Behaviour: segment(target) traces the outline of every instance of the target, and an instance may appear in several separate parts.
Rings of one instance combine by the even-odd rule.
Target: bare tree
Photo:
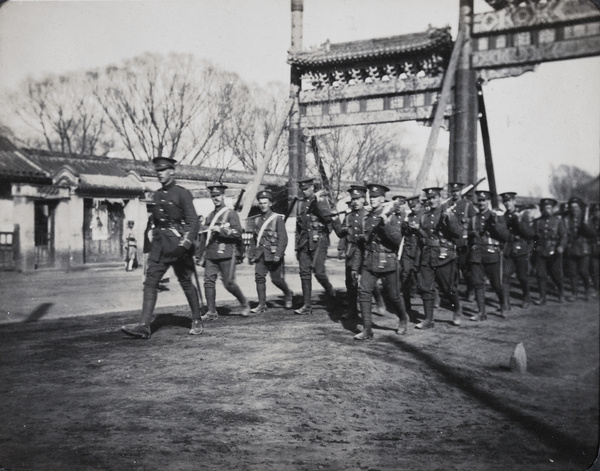
[[[92,154],[105,154],[113,147],[113,141],[108,132],[106,119],[101,108],[92,96],[93,83],[96,78],[93,74],[76,72],[59,76],[50,75],[39,81],[28,79],[21,85],[21,90],[11,97],[16,106],[16,112],[34,133],[25,141],[31,145],[65,153]]]
[[[276,119],[279,109],[286,104],[286,91],[284,85],[271,84],[265,89],[255,87],[251,88],[245,84],[239,83],[232,90],[231,98],[232,112],[229,120],[224,124],[222,137],[227,147],[233,154],[246,170],[256,170],[259,160],[265,155],[267,142],[272,134],[276,133]],[[280,138],[275,151],[268,164],[267,172],[279,173],[284,171],[287,164],[287,148],[285,144],[285,140]]]
[[[329,133],[318,136],[319,157],[322,161],[330,180],[333,191],[336,197],[344,190],[341,186],[344,180],[352,181],[361,183],[367,181],[406,185],[410,183],[408,167],[411,157],[411,152],[400,144],[401,134],[393,127],[367,125],[332,129]]]
[[[560,201],[565,201],[573,196],[577,196],[589,201],[598,201],[599,197],[598,186],[598,177],[594,177],[584,170],[576,166],[566,165],[561,165],[556,168],[552,167],[552,175],[549,187],[552,195]]]
[[[203,93],[200,79],[202,67],[192,56],[172,54],[166,57],[155,54],[146,54],[127,61],[121,67],[113,66],[107,68],[102,77],[102,81],[94,92],[96,99],[100,103],[118,136],[133,159],[140,160],[150,160],[158,156],[175,158],[181,144],[193,121],[206,104],[207,94]]]

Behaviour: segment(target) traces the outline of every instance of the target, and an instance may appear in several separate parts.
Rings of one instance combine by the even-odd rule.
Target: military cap
[[[393,202],[394,201],[398,200],[402,203],[406,201],[406,197],[402,195],[396,195],[392,197]]]
[[[447,184],[450,190],[459,190],[463,188],[464,187],[464,183],[458,182],[452,182]]]
[[[422,189],[428,199],[433,197],[440,196],[442,189],[441,187],[432,187],[428,188]]]
[[[305,177],[298,180],[298,184],[301,190],[303,190],[309,187],[310,186],[314,183],[314,178],[309,177]]]
[[[568,202],[569,204],[574,203],[576,203],[583,207],[584,203],[582,199],[576,196],[573,196],[569,198]]]
[[[222,184],[215,184],[207,187],[210,192],[210,195],[213,196],[220,195],[224,195],[225,191],[228,187]]]
[[[543,205],[550,204],[551,206],[555,206],[558,203],[556,199],[552,198],[543,198],[541,199],[540,200],[540,206],[545,206]]]
[[[491,192],[486,190],[479,190],[475,192],[475,193],[479,201],[480,200],[490,200],[492,195],[491,196]]]
[[[367,187],[369,191],[370,196],[385,196],[386,191],[387,192],[391,190],[390,189],[384,185],[378,184],[368,184]]]
[[[349,190],[347,191],[349,192],[352,199],[354,199],[366,196],[367,188],[361,185],[351,185]]]
[[[262,199],[265,198],[271,200],[269,201],[273,201],[273,195],[271,191],[268,190],[258,191],[256,198],[258,199]]]
[[[502,199],[503,200],[510,200],[514,199],[517,194],[516,192],[504,192],[499,195]]]
[[[419,200],[419,195],[412,195],[414,196],[407,197],[406,200],[408,202],[415,200]]]
[[[175,168],[176,160],[171,158],[163,157],[157,157],[152,160],[156,171],[158,171],[168,169],[173,169]]]

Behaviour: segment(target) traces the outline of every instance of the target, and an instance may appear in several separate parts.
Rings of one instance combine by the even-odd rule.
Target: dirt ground
[[[547,305],[526,310],[513,308],[508,320],[492,315],[486,323],[463,322],[461,327],[450,326],[451,312],[438,308],[435,329],[421,332],[411,326],[408,335],[400,337],[391,328],[395,321],[388,315],[376,316],[375,340],[366,342],[353,341],[352,325],[344,324],[321,301],[311,316],[299,317],[275,303],[267,313],[241,319],[225,305],[218,320],[207,324],[205,334],[195,337],[187,335],[190,322],[185,308],[160,310],[150,341],[124,339],[118,326],[135,319],[136,313],[119,313],[0,325],[0,470],[305,470],[528,470],[585,470],[594,462],[598,448],[599,386],[599,301]],[[518,342],[525,343],[529,371],[523,375],[509,370],[509,358]]]

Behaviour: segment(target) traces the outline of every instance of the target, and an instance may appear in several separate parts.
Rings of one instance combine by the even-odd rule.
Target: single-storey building
[[[124,236],[128,221],[133,221],[140,252],[148,216],[145,201],[160,186],[151,162],[84,155],[72,155],[38,150],[17,148],[7,137],[0,136],[0,269],[8,270],[29,271],[43,268],[76,269],[99,264],[124,261]],[[181,165],[176,168],[175,176],[179,184],[192,192],[197,212],[206,217],[213,207],[206,187],[214,181],[215,169]],[[227,170],[219,174],[220,180],[231,188],[229,196],[232,200],[254,175],[247,172]],[[286,176],[265,175],[264,183],[285,193]]]

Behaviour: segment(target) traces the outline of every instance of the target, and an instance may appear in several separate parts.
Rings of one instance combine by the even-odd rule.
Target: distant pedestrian
[[[134,227],[134,221],[130,220],[127,222],[128,228],[125,236],[126,258],[126,271],[132,271],[138,267],[137,250],[137,241],[135,233],[133,229]]]

